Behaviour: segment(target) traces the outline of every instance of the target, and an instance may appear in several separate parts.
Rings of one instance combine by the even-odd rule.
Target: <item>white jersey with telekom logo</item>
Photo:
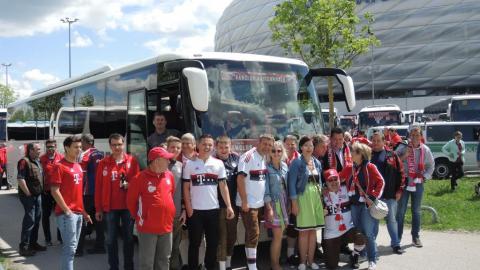
[[[188,160],[183,170],[183,175],[182,177],[184,182],[190,182],[190,192],[192,207],[195,210],[206,210],[217,209],[219,208],[218,193],[218,182],[226,180],[226,171],[222,161],[213,157],[209,157],[205,162],[198,158],[194,160]]]
[[[238,174],[241,174],[245,176],[245,182],[247,198],[247,201],[249,208],[259,208],[264,206],[264,198],[266,178],[267,170],[266,161],[263,156],[259,154],[256,148],[252,148],[252,149],[243,154],[240,158],[238,166]],[[239,194],[237,192],[236,201],[236,205],[241,206],[242,202]]]

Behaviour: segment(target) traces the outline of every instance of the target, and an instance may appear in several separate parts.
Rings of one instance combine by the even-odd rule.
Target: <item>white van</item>
[[[440,179],[448,177],[450,173],[449,162],[448,157],[442,153],[442,148],[446,143],[452,139],[455,131],[460,131],[463,135],[463,139],[466,148],[464,170],[469,171],[478,170],[476,159],[476,154],[480,129],[480,122],[426,122],[424,132],[425,143],[431,150],[435,160],[435,166],[434,177]]]

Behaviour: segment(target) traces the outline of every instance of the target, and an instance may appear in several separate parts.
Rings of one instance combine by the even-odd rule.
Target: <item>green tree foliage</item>
[[[18,99],[18,94],[15,93],[14,90],[9,87],[7,87],[4,85],[0,84],[0,108],[6,108],[8,104],[13,102]]]
[[[269,23],[272,33],[272,40],[279,43],[288,56],[298,56],[311,67],[319,66],[324,67],[333,67],[345,69],[350,68],[355,57],[368,52],[370,46],[379,46],[380,42],[371,31],[371,25],[375,18],[369,13],[365,13],[363,19],[359,18],[355,12],[356,4],[354,0],[288,0],[275,7],[276,16]],[[328,89],[330,108],[330,126],[333,126],[333,78],[328,78]]]

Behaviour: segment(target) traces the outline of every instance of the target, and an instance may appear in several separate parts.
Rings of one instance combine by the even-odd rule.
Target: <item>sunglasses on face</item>
[[[273,155],[275,153],[281,153],[284,152],[280,149],[276,149],[278,150],[273,149],[272,151]]]
[[[51,149],[55,149],[55,146],[47,146],[46,148],[50,150]]]

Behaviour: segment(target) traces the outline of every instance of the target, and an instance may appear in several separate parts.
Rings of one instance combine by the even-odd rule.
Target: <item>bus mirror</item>
[[[354,86],[352,78],[349,76],[344,75],[340,74],[336,74],[336,76],[338,80],[342,86],[345,98],[346,107],[349,112],[353,110],[356,105],[356,101],[355,97]]]
[[[183,75],[186,77],[188,83],[188,87],[192,105],[194,109],[200,112],[204,112],[208,111],[209,94],[207,74],[205,70],[199,68],[191,67],[187,67],[182,70]]]
[[[305,121],[307,124],[311,124],[313,120],[314,112],[315,111],[308,110],[303,112],[303,117]]]

